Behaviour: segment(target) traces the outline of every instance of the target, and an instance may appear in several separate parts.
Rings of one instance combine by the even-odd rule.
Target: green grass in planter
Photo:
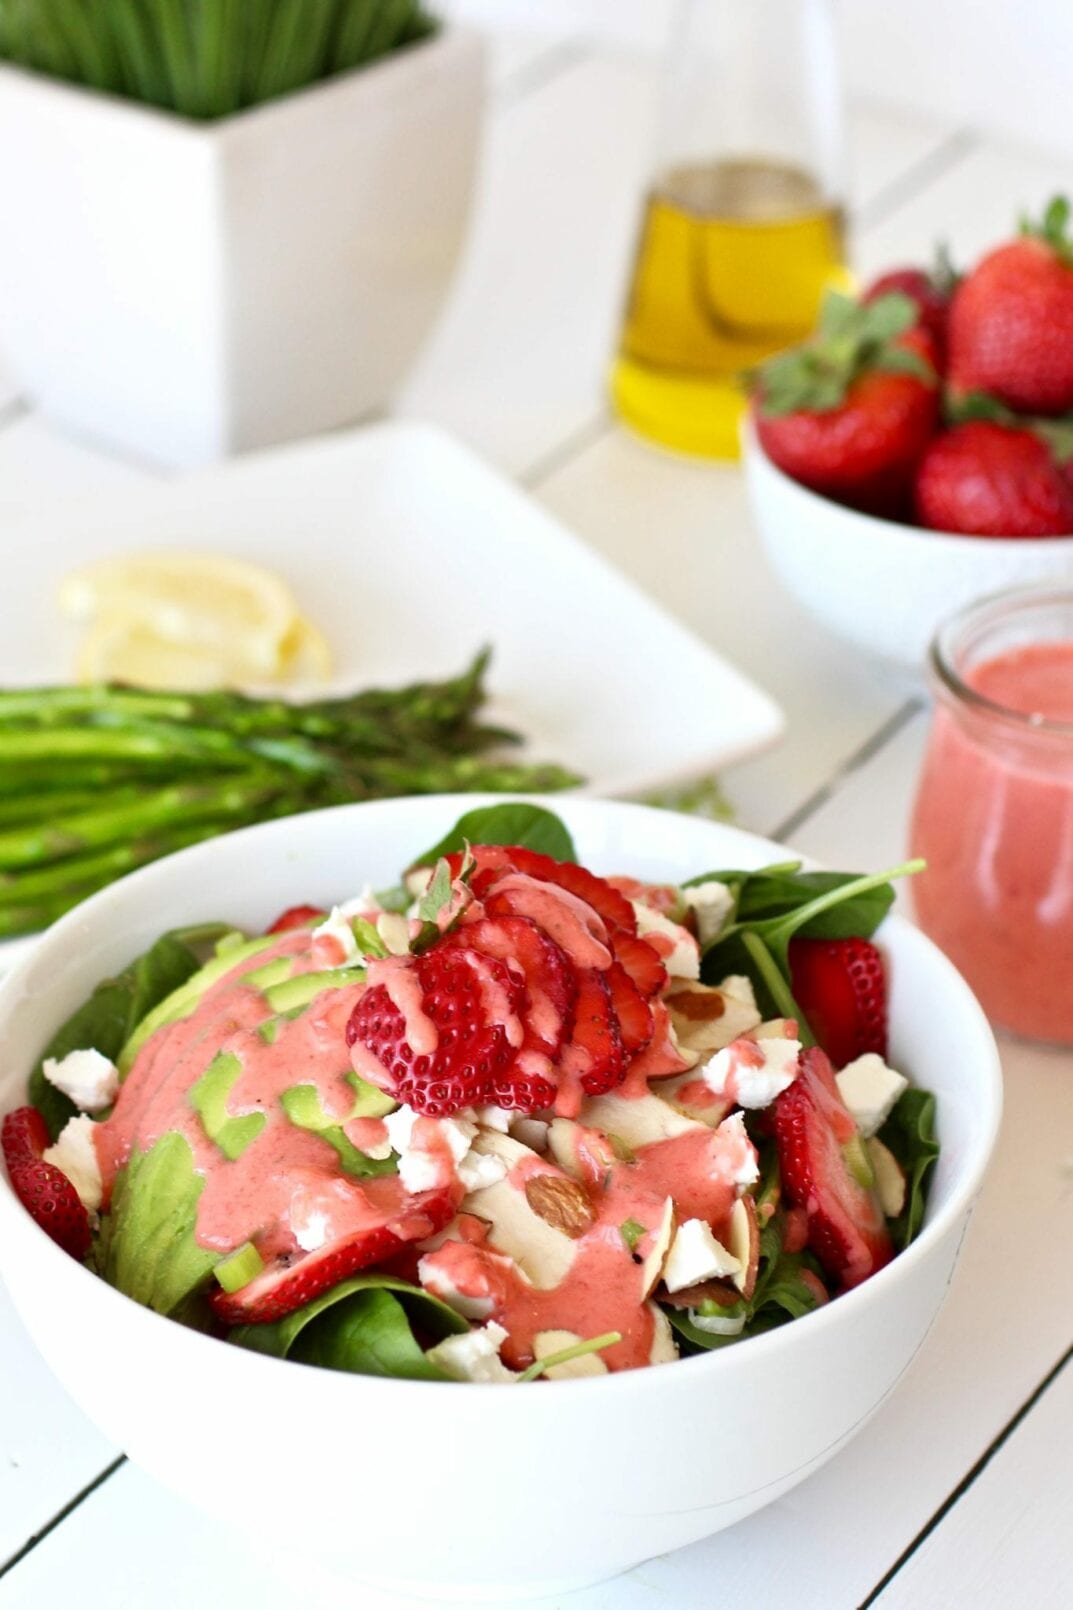
[[[438,25],[421,0],[0,0],[0,59],[40,73],[200,119],[214,119],[275,98],[368,63],[427,36]]]

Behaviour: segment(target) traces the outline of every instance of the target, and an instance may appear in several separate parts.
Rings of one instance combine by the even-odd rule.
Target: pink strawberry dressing
[[[266,1044],[256,1029],[273,1014],[260,990],[242,984],[243,975],[278,957],[293,957],[295,974],[316,966],[308,931],[286,932],[277,944],[235,967],[206,992],[189,1018],[160,1028],[143,1046],[123,1086],[111,1117],[94,1130],[107,1201],[116,1175],[135,1148],[145,1151],[164,1133],[180,1132],[190,1145],[195,1168],[206,1180],[197,1209],[196,1237],[201,1246],[227,1251],[252,1239],[265,1257],[297,1249],[297,1232],[319,1221],[325,1240],[395,1220],[422,1234],[421,1202],[410,1199],[397,1177],[359,1180],[341,1174],[336,1150],[317,1134],[292,1125],[279,1103],[283,1092],[299,1084],[313,1085],[324,1113],[339,1123],[355,1101],[343,1030],[363,987],[360,982],[323,992],[294,1020],[281,1019],[276,1041]],[[236,1116],[262,1112],[265,1127],[236,1160],[229,1160],[206,1135],[189,1093],[219,1052],[234,1053],[243,1068],[227,1097],[227,1113]],[[354,1144],[386,1139],[383,1123],[358,1120],[349,1126]]]
[[[678,1219],[703,1218],[721,1240],[728,1236],[731,1211],[740,1191],[735,1178],[755,1161],[756,1153],[741,1127],[726,1125],[715,1131],[699,1129],[639,1148],[632,1163],[617,1162],[606,1137],[596,1130],[583,1130],[577,1138],[579,1161],[588,1180],[595,1217],[591,1226],[572,1243],[573,1253],[567,1272],[559,1282],[546,1290],[534,1285],[494,1245],[494,1226],[489,1241],[447,1241],[421,1259],[421,1282],[442,1296],[460,1298],[480,1318],[493,1318],[508,1331],[502,1357],[514,1367],[523,1367],[533,1359],[533,1337],[542,1330],[565,1329],[585,1338],[616,1330],[623,1340],[601,1353],[612,1371],[642,1367],[651,1361],[655,1320],[646,1300],[643,1264],[663,1219],[667,1197],[674,1198]],[[534,1156],[513,1167],[506,1182],[521,1193],[535,1175],[563,1176],[552,1164]],[[646,1231],[631,1250],[620,1227],[632,1220]],[[480,1216],[479,1192],[465,1204],[474,1215]]]
[[[550,886],[524,873],[507,873],[498,880],[488,906],[491,912],[500,902],[516,915],[528,917],[561,948],[577,967],[607,970],[612,958],[606,943],[607,933],[605,925],[589,905],[574,894],[558,886]]]
[[[1073,736],[1015,725],[940,703],[937,709],[911,830],[911,850],[929,863],[912,890],[919,923],[965,975],[991,1017],[1007,1028],[1038,1039],[1073,1045]],[[1073,641],[1042,641],[1012,649],[971,669],[965,679],[973,689],[1002,708],[1056,723],[1073,724]]]

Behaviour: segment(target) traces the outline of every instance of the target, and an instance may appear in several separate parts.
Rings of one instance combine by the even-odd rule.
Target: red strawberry
[[[265,932],[270,933],[280,933],[295,929],[315,926],[324,920],[327,914],[320,908],[309,905],[297,905],[285,910],[270,926]]]
[[[924,526],[939,531],[973,534],[985,537],[1036,537],[1073,534],[1073,484],[1056,460],[1050,444],[1034,431],[980,419],[957,425],[933,439],[917,471],[914,496],[918,518]]]
[[[579,1091],[587,1095],[604,1094],[621,1083],[626,1071],[627,1062],[607,975],[594,969],[586,969],[579,976],[574,1027],[570,1043],[564,1050],[560,1083],[561,1106],[566,1116],[573,1115],[565,1109],[574,1106],[579,1099]]]
[[[522,1014],[526,1033],[521,1050],[496,1077],[492,1099],[498,1106],[530,1113],[553,1105],[556,1087],[550,1059],[557,1056],[572,1027],[577,986],[576,972],[563,951],[526,917],[481,918],[465,924],[443,942],[446,947],[465,946],[520,970],[525,978],[526,998]]]
[[[562,950],[529,919],[520,917],[502,917],[497,919],[483,918],[465,924],[443,942],[446,948],[469,948],[519,969],[524,976],[528,998],[524,1015],[536,1046],[548,1056],[557,1054],[570,1028],[577,985],[575,970]]]
[[[443,1117],[466,1106],[493,1102],[496,1083],[518,1048],[509,1043],[501,1017],[519,1014],[526,991],[519,973],[490,957],[463,947],[437,945],[420,956],[396,958],[369,966],[369,986],[354,1009],[346,1028],[347,1044],[368,1054],[355,1053],[356,1071],[420,1113]],[[437,1044],[429,1053],[417,1052],[407,1039],[407,1021],[378,975],[385,967],[411,974],[422,1012],[437,1029]],[[503,1012],[492,1013],[485,1000],[498,995]]]
[[[616,875],[605,880],[629,900],[642,903],[662,914],[674,917],[681,912],[684,903],[680,887],[668,884],[652,884],[627,876]]]
[[[1024,224],[1022,238],[1006,243],[986,256],[962,282],[954,298],[949,322],[949,380],[956,393],[987,392],[1021,412],[1058,415],[1073,408],[1073,246],[1066,233],[1070,208],[1064,197],[1052,200],[1039,226]]]
[[[902,514],[907,506],[912,473],[937,425],[938,391],[931,338],[913,327],[917,309],[905,295],[888,295],[865,307],[834,297],[827,302],[819,334],[804,346],[770,360],[758,371],[754,419],[759,440],[770,459],[790,476],[815,491],[864,510],[884,514]]]
[[[792,991],[817,1041],[839,1069],[867,1051],[885,1055],[887,1026],[886,987],[881,953],[870,941],[858,937],[831,940],[796,938],[790,942],[789,953]]]
[[[931,273],[918,268],[901,268],[886,272],[875,280],[861,296],[863,304],[870,304],[882,296],[897,293],[907,296],[917,308],[917,327],[926,331],[934,343],[937,357],[941,367],[946,349],[949,309],[958,278],[945,256],[941,256],[936,268]]]
[[[0,1142],[14,1192],[36,1223],[62,1248],[81,1262],[89,1251],[91,1236],[89,1217],[71,1181],[54,1165],[43,1160],[42,1154],[51,1142],[43,1117],[34,1107],[26,1106],[6,1116],[0,1129]]]
[[[772,1110],[783,1189],[790,1204],[808,1214],[808,1243],[828,1274],[846,1288],[857,1285],[889,1261],[894,1252],[883,1215],[875,1195],[858,1182],[848,1168],[842,1148],[857,1135],[854,1120],[841,1100],[828,1057],[816,1047],[803,1052],[797,1079],[777,1097]]]
[[[617,1020],[623,1049],[628,1057],[634,1057],[652,1041],[654,1022],[652,1010],[626,970],[616,961],[605,975],[610,994],[612,1009]]]
[[[614,926],[636,933],[636,918],[629,900],[608,882],[575,863],[562,862],[522,846],[474,846],[472,852],[477,865],[470,885],[481,900],[493,890],[499,876],[514,871],[565,890],[590,906],[608,927]],[[455,877],[462,862],[459,855],[448,858]]]
[[[454,1216],[460,1197],[459,1190],[439,1189],[408,1197],[398,1180],[388,1177],[366,1185],[380,1187],[379,1194],[386,1199],[381,1206],[380,1220],[340,1241],[332,1242],[312,1253],[282,1257],[236,1292],[215,1291],[210,1300],[215,1314],[226,1326],[273,1322],[302,1307],[333,1286],[362,1269],[382,1263],[409,1244],[436,1233]]]
[[[651,945],[638,936],[618,930],[611,934],[612,949],[615,959],[624,969],[643,996],[648,999],[660,993],[667,984],[668,976],[664,964]]]

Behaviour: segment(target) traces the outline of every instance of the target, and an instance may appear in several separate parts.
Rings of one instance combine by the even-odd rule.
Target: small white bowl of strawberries
[[[1022,225],[1021,235],[997,247],[960,278],[945,264],[933,274],[906,268],[882,275],[857,300],[829,297],[818,332],[805,344],[770,360],[755,374],[745,436],[745,466],[751,506],[772,565],[791,592],[832,631],[869,653],[919,671],[938,622],[973,599],[1011,585],[1073,576],[1073,240],[1066,234],[1070,205],[1056,197],[1039,225]]]

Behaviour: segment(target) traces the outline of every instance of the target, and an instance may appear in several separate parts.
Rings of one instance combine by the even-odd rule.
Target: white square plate
[[[585,776],[587,794],[640,792],[733,762],[773,742],[783,730],[782,712],[768,697],[472,453],[432,426],[389,423],[269,453],[116,497],[57,502],[4,522],[9,583],[0,599],[0,684],[37,685],[70,680],[79,633],[59,617],[56,592],[65,574],[86,560],[149,546],[199,548],[263,562],[289,581],[303,610],[322,628],[334,652],[339,690],[457,674],[485,642],[493,647],[487,715],[526,735],[520,756],[559,762]],[[0,942],[0,971],[5,971],[33,939]]]
[[[782,713],[768,697],[474,455],[434,427],[390,423],[255,457],[130,494],[87,502],[60,501],[6,523],[4,546],[15,559],[0,607],[0,682],[29,685],[70,680],[77,636],[57,613],[56,594],[63,575],[87,559],[148,547],[202,548],[261,561],[288,579],[303,609],[326,633],[335,655],[340,689],[455,674],[484,642],[493,647],[490,714],[526,734],[525,756],[559,762],[586,776],[589,793],[634,793],[724,766],[773,742],[783,730]]]

